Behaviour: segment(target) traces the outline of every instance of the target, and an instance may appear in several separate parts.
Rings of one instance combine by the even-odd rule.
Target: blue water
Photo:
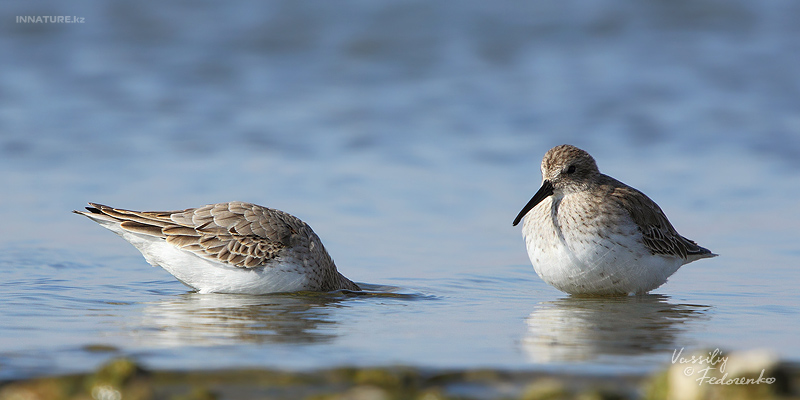
[[[800,72],[800,6],[791,1],[593,2],[353,2],[269,2],[142,4],[135,2],[6,2],[0,11],[0,370],[1,379],[88,370],[114,356],[129,355],[151,368],[268,367],[306,369],[346,365],[409,365],[429,367],[489,367],[607,374],[651,371],[667,365],[675,348],[719,348],[726,352],[766,347],[785,359],[799,361],[800,233]],[[659,203],[678,230],[721,256],[687,265],[649,297],[608,300],[570,298],[541,282],[529,264],[519,230],[510,223],[540,184],[539,161],[550,146],[571,142],[594,155],[601,170],[641,190]],[[161,269],[150,267],[133,247],[72,211],[91,201],[131,209],[170,210],[229,200],[249,201],[293,213],[314,227],[344,274],[385,294],[370,296],[239,296],[194,294]],[[84,18],[83,24],[24,24],[14,18],[27,15],[66,15]]]

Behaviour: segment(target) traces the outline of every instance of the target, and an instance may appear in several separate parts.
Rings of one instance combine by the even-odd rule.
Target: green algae
[[[224,400],[250,399],[361,400],[473,400],[492,399],[517,400],[618,400],[637,399],[658,400],[677,399],[686,394],[674,385],[674,371],[669,370],[648,376],[609,377],[581,376],[535,372],[482,369],[466,370],[428,370],[410,367],[356,368],[346,367],[304,372],[249,369],[212,371],[148,371],[129,358],[117,358],[106,363],[93,373],[39,378],[0,384],[0,400]],[[778,400],[799,399],[800,370],[796,366],[777,364],[769,368],[769,375],[776,377],[776,385],[746,385],[704,388],[690,392],[694,399],[771,399]]]

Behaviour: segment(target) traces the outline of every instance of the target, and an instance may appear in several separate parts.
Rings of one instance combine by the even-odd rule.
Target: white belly
[[[642,242],[640,232],[628,215],[621,211],[611,216],[605,215],[603,220],[579,208],[570,208],[571,202],[549,196],[527,214],[522,228],[529,257],[537,274],[546,282],[560,290],[571,294],[596,295],[645,293],[663,284],[683,263],[681,259],[651,254]]]
[[[241,268],[206,259],[167,243],[163,239],[125,231],[115,224],[100,223],[105,227],[113,231],[135,246],[144,256],[148,263],[163,268],[184,284],[202,293],[220,293],[261,294],[310,290],[310,279],[302,263],[295,260],[282,260],[263,267],[249,268]]]
[[[303,273],[295,262],[277,262],[264,267],[242,268],[212,261],[180,249],[159,239],[150,245],[147,252],[141,251],[151,265],[160,266],[184,284],[195,289],[200,293],[224,293],[257,294],[288,292],[310,290],[307,280],[307,275]]]

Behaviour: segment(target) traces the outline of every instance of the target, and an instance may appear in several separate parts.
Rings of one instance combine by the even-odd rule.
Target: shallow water
[[[116,354],[132,355],[148,367],[185,369],[260,366],[299,369],[356,364],[561,370],[603,374],[650,371],[662,367],[679,348],[770,349],[789,360],[800,360],[798,295],[800,164],[800,87],[797,6],[792,2],[605,2],[501,3],[465,2],[457,8],[425,2],[346,3],[336,7],[287,2],[141,7],[134,2],[19,3],[2,7],[2,21],[14,21],[15,15],[73,15],[86,18],[83,24],[4,24],[0,47],[0,299],[0,379],[91,369]],[[539,186],[538,164],[547,148],[569,142],[592,152],[601,170],[641,190],[658,202],[680,232],[722,256],[689,264],[649,296],[619,299],[577,299],[565,295],[539,281],[528,261],[519,229],[510,222]],[[178,209],[229,200],[249,201],[293,213],[313,226],[345,275],[381,294],[243,296],[194,294],[162,270],[150,267],[133,247],[72,211],[91,201],[132,209]]]

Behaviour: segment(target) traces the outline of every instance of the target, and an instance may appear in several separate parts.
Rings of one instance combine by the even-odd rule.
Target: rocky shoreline
[[[705,353],[697,352],[653,375],[631,376],[603,376],[562,374],[528,371],[510,371],[486,369],[439,370],[409,367],[363,368],[346,367],[304,372],[292,372],[263,369],[236,369],[216,371],[149,371],[127,358],[115,358],[92,373],[37,378],[0,383],[0,400],[74,400],[81,399],[112,400],[218,400],[227,399],[388,400],[509,399],[532,400],[557,399],[607,400],[616,399],[686,399],[800,399],[800,364],[776,361],[757,352],[734,354],[725,358],[725,366],[713,363],[714,358],[702,358]]]

